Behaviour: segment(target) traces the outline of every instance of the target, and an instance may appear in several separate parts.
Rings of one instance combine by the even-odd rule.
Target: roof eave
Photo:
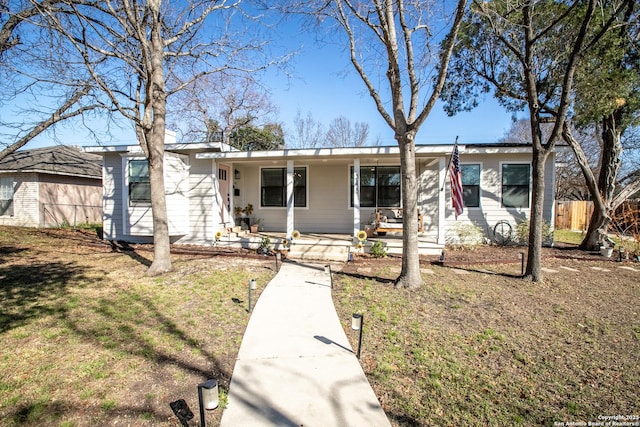
[[[298,149],[288,149],[264,151],[247,151],[196,153],[196,159],[224,159],[253,160],[272,159],[295,158],[306,158],[313,157],[317,158],[332,157],[353,158],[365,156],[399,156],[400,152],[399,147],[395,146],[386,146],[382,147],[362,147]],[[429,155],[446,155],[451,153],[451,145],[420,145],[415,148],[416,155],[420,156]],[[464,150],[464,146],[459,146],[461,150]]]
[[[35,173],[51,175],[62,176],[66,176],[80,178],[93,179],[97,179],[102,180],[102,173],[94,175],[81,174],[66,172],[60,172],[48,170],[36,169],[14,169],[10,170],[0,170],[0,174],[6,174],[29,173]]]

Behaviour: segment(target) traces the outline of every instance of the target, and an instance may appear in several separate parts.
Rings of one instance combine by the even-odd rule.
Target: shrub
[[[530,223],[529,221],[524,221],[517,224],[515,228],[515,240],[518,244],[527,245],[528,243]],[[543,245],[547,246],[551,246],[554,240],[553,237],[553,232],[549,223],[543,220],[542,225],[542,237]]]
[[[446,241],[448,245],[470,248],[472,248],[483,243],[484,235],[483,231],[478,225],[471,223],[455,223],[455,225],[448,231]]]
[[[382,258],[387,256],[387,253],[382,242],[382,241],[377,240],[379,241],[374,242],[370,248],[369,252],[373,257],[378,258]]]

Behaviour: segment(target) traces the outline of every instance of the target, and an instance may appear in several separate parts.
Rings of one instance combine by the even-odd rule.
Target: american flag
[[[457,138],[453,149],[449,172],[450,178],[452,205],[455,211],[456,218],[463,213],[463,199],[462,176],[460,168]]]

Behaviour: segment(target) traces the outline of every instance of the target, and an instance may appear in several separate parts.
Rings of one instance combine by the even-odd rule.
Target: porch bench
[[[376,208],[375,226],[375,230],[377,233],[398,232],[402,232],[403,224],[403,212],[402,208],[395,208]],[[418,212],[418,232],[423,232],[423,218],[422,213]]]

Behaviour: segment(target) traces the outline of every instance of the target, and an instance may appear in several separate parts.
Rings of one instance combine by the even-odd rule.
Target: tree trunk
[[[535,282],[542,281],[541,260],[542,236],[542,227],[534,224],[542,225],[543,221],[544,191],[545,187],[544,180],[546,160],[550,152],[546,150],[534,150],[532,157],[532,186],[531,201],[532,201],[530,218],[528,256],[525,277]]]
[[[617,177],[620,167],[622,150],[621,137],[621,132],[618,126],[622,118],[622,110],[618,109],[602,120],[602,138],[603,144],[600,162],[600,170],[598,180],[598,195],[594,195],[594,200],[600,196],[600,203],[594,203],[594,209],[586,235],[579,247],[584,250],[597,250],[600,243],[606,240],[608,228],[615,208],[613,205],[614,195]]]
[[[423,283],[420,270],[418,244],[418,218],[417,195],[417,181],[415,163],[414,135],[410,132],[396,138],[399,146],[400,152],[402,180],[403,229],[403,248],[402,267],[400,275],[396,281],[396,286],[412,289],[419,288]]]
[[[163,164],[164,148],[164,135],[159,135],[152,131],[150,136],[151,140],[149,144],[150,151],[149,162],[149,166],[151,193],[151,202],[153,221],[154,257],[153,261],[147,272],[147,274],[152,276],[162,274],[172,269],[170,254],[170,243],[168,227],[168,221],[164,180]],[[159,127],[154,124],[154,128]]]
[[[584,152],[577,140],[573,137],[568,120],[564,125],[562,134],[563,138],[572,148],[583,175],[594,205],[594,209],[587,233],[580,247],[585,250],[592,250],[598,247],[598,242],[601,242],[601,237],[597,230],[603,225],[606,218],[606,209],[600,193],[598,189],[598,184]]]
[[[164,48],[160,31],[160,1],[149,1],[153,21],[151,35],[150,52],[152,69],[147,89],[148,102],[144,107],[152,109],[151,127],[144,132],[147,140],[151,193],[151,199],[153,222],[154,252],[154,259],[147,272],[148,276],[162,274],[171,270],[170,245],[163,166],[164,156],[164,143],[166,123],[166,99],[163,63]]]

